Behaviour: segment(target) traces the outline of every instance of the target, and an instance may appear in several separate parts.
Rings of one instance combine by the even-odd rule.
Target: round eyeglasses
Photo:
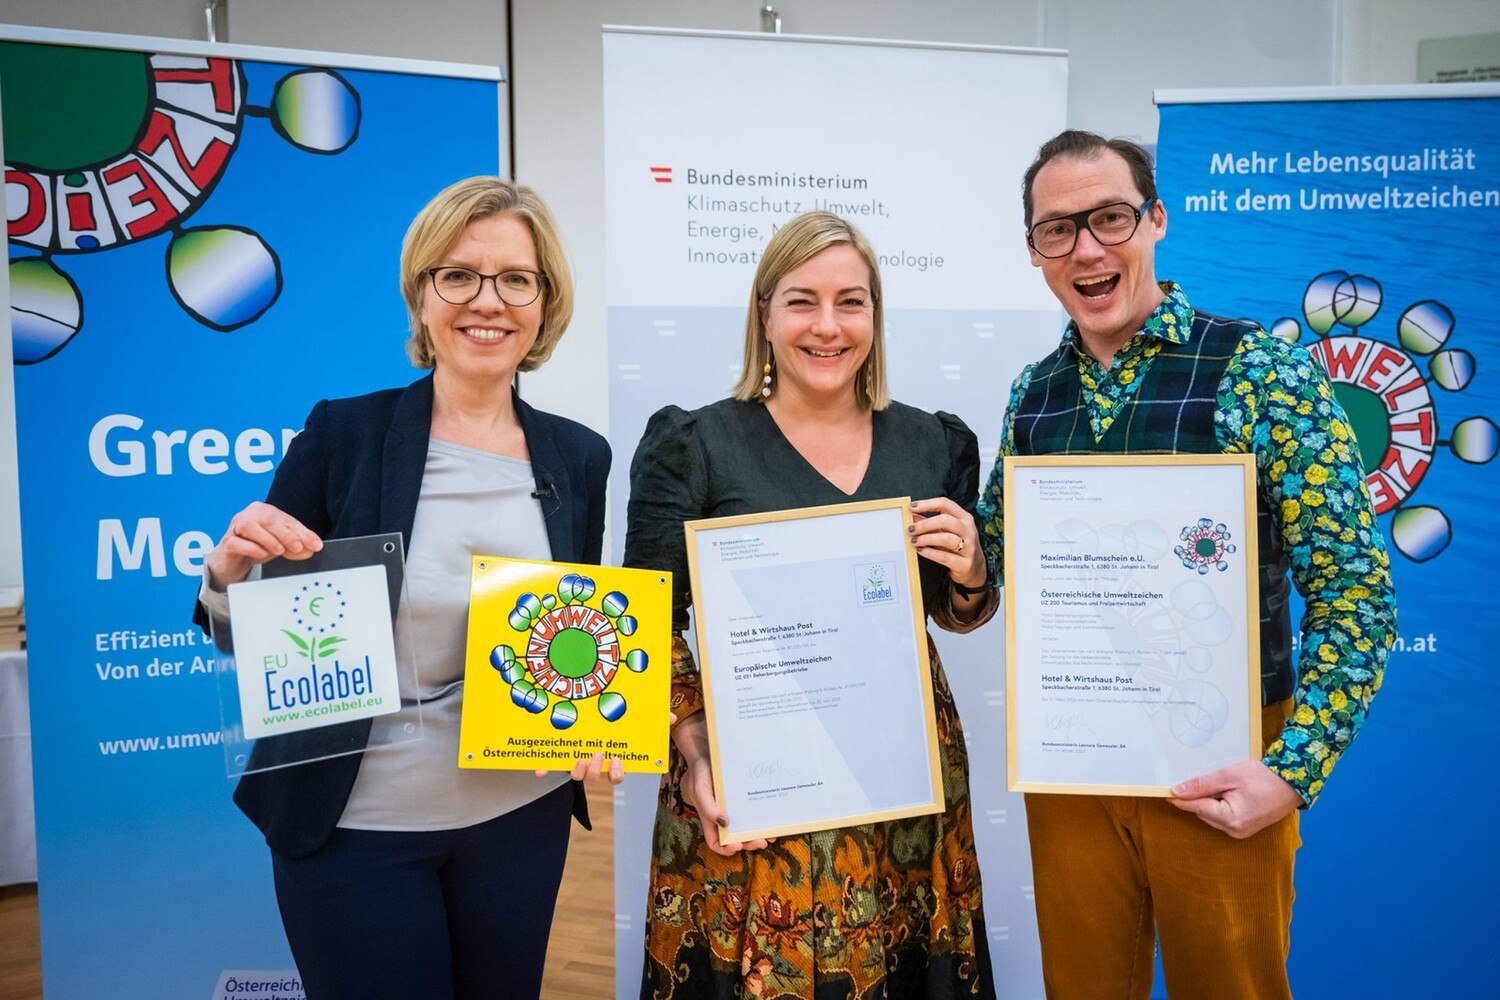
[[[456,266],[443,266],[428,269],[426,273],[430,276],[434,290],[441,299],[453,305],[466,305],[478,297],[485,279],[491,280],[499,298],[507,305],[518,308],[530,305],[537,300],[546,282],[546,277],[542,272],[526,269],[511,269],[492,274],[483,274],[468,268]]]
[[[1114,246],[1127,242],[1134,234],[1141,218],[1158,199],[1148,198],[1137,209],[1126,202],[1118,202],[1071,214],[1043,220],[1032,226],[1027,233],[1027,243],[1040,256],[1051,259],[1068,256],[1074,250],[1080,229],[1087,229],[1101,246]]]

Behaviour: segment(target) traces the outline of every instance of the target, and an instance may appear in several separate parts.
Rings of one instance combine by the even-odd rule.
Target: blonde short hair
[[[420,317],[429,269],[439,265],[458,241],[465,228],[475,220],[509,214],[521,220],[529,229],[535,245],[538,266],[543,275],[543,319],[536,341],[517,369],[523,373],[537,369],[549,358],[571,319],[574,294],[572,276],[552,215],[536,191],[494,175],[465,178],[441,191],[416,215],[404,238],[401,256],[401,289],[408,311],[411,331],[406,350],[414,366],[432,369],[436,362],[431,335]]]
[[[878,262],[874,249],[862,232],[852,224],[832,213],[816,211],[799,215],[776,231],[764,251],[753,281],[746,321],[742,373],[732,392],[733,398],[745,401],[760,401],[764,366],[772,361],[772,350],[765,336],[764,313],[780,280],[824,250],[842,244],[851,245],[867,264],[873,308],[873,337],[870,350],[855,380],[856,402],[863,408],[882,411],[891,401],[886,372],[883,321],[883,299]]]

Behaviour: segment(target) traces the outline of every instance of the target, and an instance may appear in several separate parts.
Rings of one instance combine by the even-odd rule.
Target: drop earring
[[[773,375],[772,377],[773,368],[771,362],[767,361],[763,366],[763,383],[760,394],[763,399],[769,397],[772,393]]]

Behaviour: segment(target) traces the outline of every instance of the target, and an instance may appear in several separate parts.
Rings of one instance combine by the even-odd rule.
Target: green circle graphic
[[[0,93],[27,97],[6,102],[3,124],[6,160],[42,170],[62,172],[92,165],[120,156],[131,148],[144,123],[150,92],[147,55],[136,52],[0,41]]]
[[[1345,383],[1334,383],[1335,396],[1344,409],[1359,446],[1364,468],[1367,475],[1380,466],[1390,442],[1389,416],[1383,400],[1378,394],[1365,388]]]
[[[560,630],[549,643],[548,658],[552,667],[562,676],[575,679],[589,675],[594,669],[598,659],[598,644],[594,637],[583,629],[570,627]]]
[[[1204,557],[1211,557],[1215,555],[1217,551],[1217,542],[1212,538],[1201,538],[1195,543],[1195,548],[1198,555]]]

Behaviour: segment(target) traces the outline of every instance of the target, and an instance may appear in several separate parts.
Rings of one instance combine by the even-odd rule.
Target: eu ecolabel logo
[[[374,688],[369,656],[354,665],[347,665],[339,658],[339,649],[348,639],[337,632],[350,612],[346,592],[329,581],[315,579],[302,584],[292,598],[289,617],[292,626],[280,629],[293,643],[292,651],[264,655],[266,710],[273,711],[331,703],[372,693]]]
[[[595,608],[586,603],[596,592],[593,579],[570,572],[559,579],[555,594],[521,594],[507,619],[513,631],[527,634],[524,655],[504,643],[494,646],[488,659],[510,688],[514,705],[537,715],[551,707],[550,722],[555,729],[566,730],[578,720],[577,702],[593,700],[603,719],[617,722],[627,711],[626,699],[617,691],[608,690],[622,662],[631,672],[645,672],[649,660],[644,650],[632,649],[622,654],[621,637],[631,636],[638,626],[635,617],[625,614],[630,600],[619,590],[603,595]]]
[[[1221,523],[1215,524],[1211,519],[1204,517],[1181,529],[1179,535],[1180,543],[1173,550],[1185,568],[1196,571],[1200,575],[1206,575],[1211,567],[1222,572],[1228,569],[1229,563],[1227,557],[1237,552],[1237,547],[1229,541],[1232,536],[1226,525]]]
[[[895,563],[885,562],[862,564],[855,567],[856,584],[860,607],[892,602],[895,598],[893,585],[891,581],[894,576]]]

